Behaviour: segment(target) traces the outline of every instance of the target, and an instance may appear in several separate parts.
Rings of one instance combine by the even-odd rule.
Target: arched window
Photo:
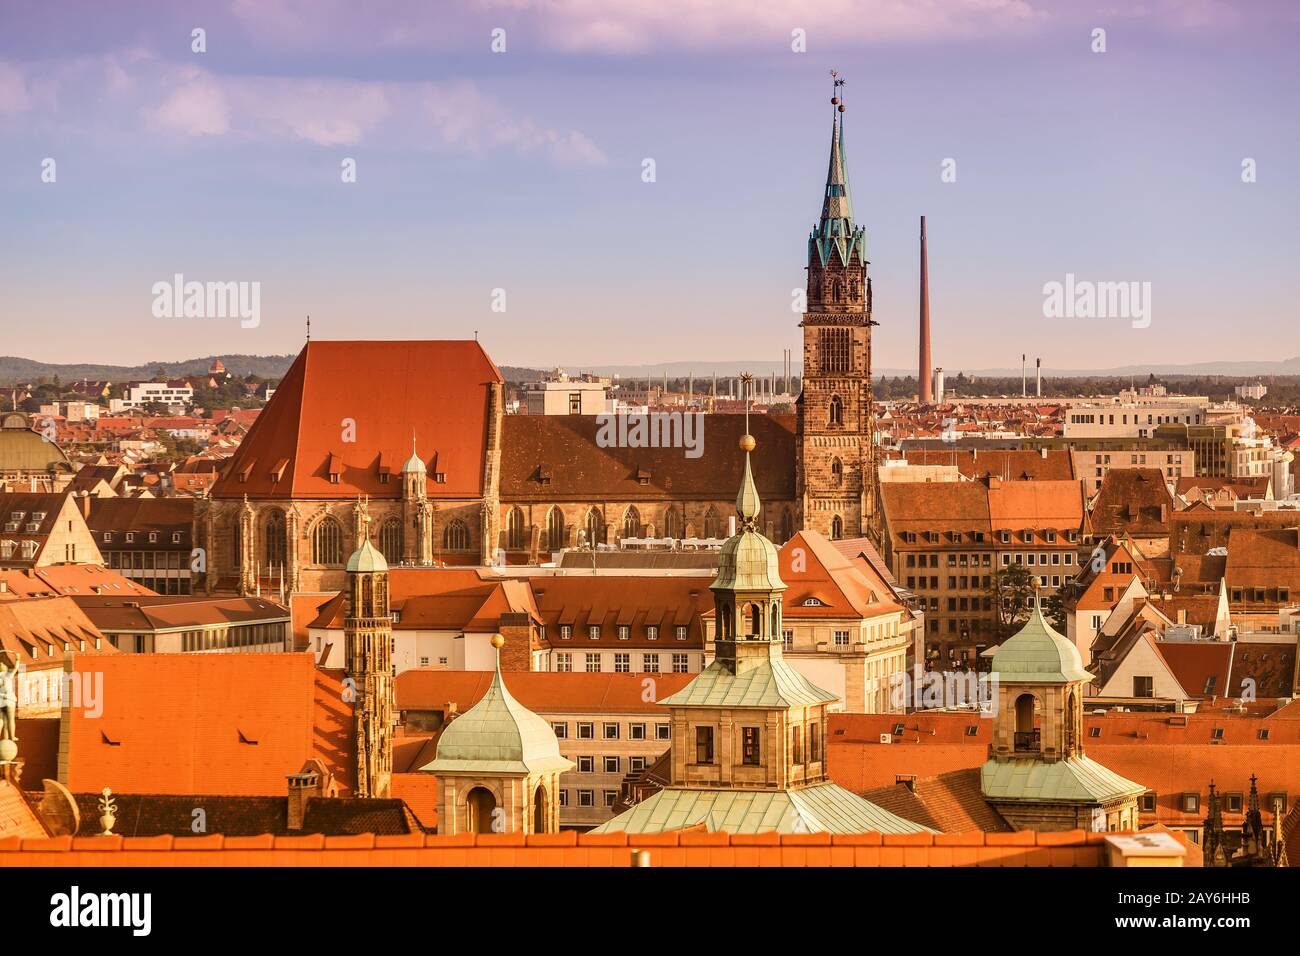
[[[390,516],[381,525],[379,535],[379,548],[388,563],[393,564],[401,563],[403,553],[402,526],[398,518]]]
[[[447,526],[444,532],[444,549],[448,551],[466,551],[471,550],[471,541],[469,529],[461,519],[457,518],[452,520]]]
[[[285,517],[282,511],[276,509],[271,511],[267,519],[264,530],[264,552],[265,566],[269,569],[284,567],[286,562],[287,546]]]
[[[663,532],[665,537],[676,539],[682,537],[683,530],[682,527],[681,514],[675,506],[669,506],[664,513],[663,524]]]
[[[622,538],[637,538],[641,536],[641,525],[639,511],[633,506],[629,506],[625,512],[623,517],[622,528]]]
[[[719,515],[715,507],[710,506],[704,518],[703,526],[704,532],[704,538],[708,539],[720,537],[721,531],[721,523]]]
[[[832,286],[832,298],[835,303],[841,303],[843,296],[843,287],[841,281],[835,280]]]
[[[1015,727],[1013,741],[1013,749],[1017,752],[1036,752],[1040,751],[1039,732],[1036,726],[1036,700],[1033,694],[1027,693],[1019,695],[1015,702]]]
[[[829,404],[829,423],[833,425],[843,425],[844,416],[843,411],[843,402],[839,395],[833,395]]]
[[[841,484],[843,479],[843,466],[840,459],[834,458],[831,464],[831,470],[832,482],[837,486]]]
[[[782,543],[789,541],[794,535],[794,516],[793,509],[787,506],[783,512],[781,524],[781,529]]]
[[[584,528],[587,546],[592,547],[605,542],[605,527],[603,519],[599,511],[593,507],[587,514]]]
[[[315,527],[312,541],[313,545],[312,552],[313,563],[317,565],[339,565],[344,562],[343,529],[339,521],[331,516],[325,516]]]
[[[241,568],[243,559],[242,546],[242,520],[237,517],[233,524],[231,541],[232,545],[232,558],[231,563],[234,568]]]
[[[492,792],[482,786],[471,789],[467,796],[467,832],[476,833],[492,833],[493,815],[496,808],[496,799]]]
[[[832,539],[839,539],[843,537],[843,523],[841,517],[837,515],[833,517],[831,525],[831,535]]]
[[[545,789],[539,784],[535,789],[533,797],[533,833],[548,833],[547,816],[547,802]]]
[[[507,516],[506,539],[506,547],[511,550],[522,550],[525,546],[525,530],[524,526],[525,518],[523,510],[516,506],[511,509]]]
[[[547,538],[546,547],[554,551],[564,547],[564,533],[565,529],[563,512],[557,507],[552,507],[547,517]]]

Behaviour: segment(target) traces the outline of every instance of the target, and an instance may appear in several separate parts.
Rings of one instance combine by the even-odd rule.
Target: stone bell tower
[[[361,545],[347,563],[348,591],[347,615],[345,619],[346,677],[354,697],[354,747],[357,796],[387,798],[390,794],[393,750],[394,694],[392,655],[392,623],[389,606],[388,566],[381,553],[370,543],[367,526]]]
[[[803,318],[803,380],[798,406],[798,431],[796,481],[803,526],[833,539],[871,534],[879,512],[872,404],[871,363],[872,292],[867,269],[865,230],[854,222],[845,155],[842,79],[835,75],[830,157],[821,218],[808,239],[806,309]]]

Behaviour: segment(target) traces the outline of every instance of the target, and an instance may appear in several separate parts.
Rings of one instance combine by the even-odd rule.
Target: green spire
[[[833,229],[843,228],[843,235],[851,230],[853,216],[851,196],[847,179],[843,139],[843,125],[842,114],[837,113],[833,121],[833,131],[826,187],[821,220],[824,227],[829,221],[843,221],[834,223]]]
[[[865,262],[865,234],[862,227],[855,225],[844,149],[843,108],[841,103],[836,109],[833,120],[831,147],[823,206],[819,223],[809,238],[809,261],[816,254],[823,267],[829,262],[833,251],[838,252],[842,264],[848,265],[856,246],[860,259]]]

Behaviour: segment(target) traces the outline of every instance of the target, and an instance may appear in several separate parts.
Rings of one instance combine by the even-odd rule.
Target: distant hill
[[[254,375],[277,380],[286,372],[296,355],[261,356],[251,355],[221,355],[196,358],[178,362],[147,362],[133,367],[84,363],[63,364],[45,363],[19,357],[0,356],[0,386],[53,380],[56,376],[64,385],[84,379],[118,382],[149,379],[160,366],[170,379],[204,374],[217,357],[236,376]],[[1044,378],[1143,377],[1149,374],[1174,377],[1217,375],[1239,377],[1300,375],[1300,357],[1277,361],[1218,361],[1182,365],[1165,363],[1100,369],[1062,369],[1043,367]],[[741,362],[714,362],[700,361],[637,366],[601,365],[566,365],[569,373],[589,372],[634,380],[659,379],[667,372],[672,379],[692,376],[700,382],[714,375],[732,376],[746,370],[764,376],[782,372],[780,363],[767,361]],[[516,383],[541,380],[545,373],[541,369],[498,365],[505,380]],[[964,370],[967,376],[1019,378],[1020,369],[951,369],[950,376]],[[875,368],[875,376],[902,377],[915,374],[916,369]],[[1026,371],[1032,380],[1035,370],[1031,362]],[[798,377],[802,369],[796,364],[791,372]]]
[[[205,374],[215,358],[219,358],[229,372],[239,377],[251,374],[264,378],[278,379],[284,374],[296,356],[219,355],[198,358],[177,362],[149,362],[136,366],[122,366],[85,363],[63,364],[45,363],[19,357],[0,356],[0,385],[22,384],[53,380],[57,376],[62,385],[85,380],[120,382],[151,379],[158,368],[162,368],[169,379]]]

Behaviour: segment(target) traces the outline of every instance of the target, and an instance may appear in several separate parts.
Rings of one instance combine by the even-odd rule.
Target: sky
[[[0,353],[53,362],[139,363],[215,354],[289,354],[301,348],[308,313],[314,338],[469,338],[476,334],[498,364],[538,367],[779,359],[802,344],[793,294],[803,285],[807,236],[820,212],[832,120],[830,69],[844,77],[846,151],[856,219],[866,230],[873,282],[876,368],[916,366],[919,216],[927,216],[934,362],[948,370],[1017,366],[1023,352],[1052,369],[1299,356],[1300,140],[1294,107],[1300,74],[1300,5],[1284,0],[764,0],[584,0],[101,2],[0,1]],[[1045,285],[1067,278],[1150,290],[1146,317],[1047,315]],[[159,302],[159,283],[257,283],[257,319],[193,314]]]

